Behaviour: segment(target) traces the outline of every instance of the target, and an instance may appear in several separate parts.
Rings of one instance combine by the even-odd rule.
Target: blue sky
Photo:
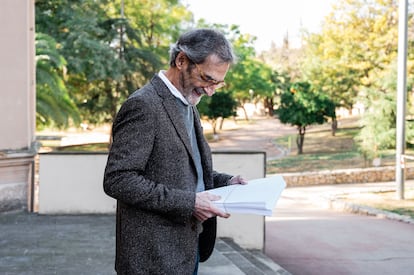
[[[311,32],[319,32],[321,23],[325,16],[330,13],[332,5],[338,0],[257,0],[253,1],[235,0],[183,0],[182,2],[188,5],[189,10],[193,12],[196,20],[203,18],[210,23],[234,24],[239,25],[242,32],[251,34],[257,37],[257,41],[255,46],[258,52],[270,48],[271,42],[275,42],[277,46],[280,46],[286,33],[288,32],[291,45],[295,47],[300,45],[300,30],[303,28]]]

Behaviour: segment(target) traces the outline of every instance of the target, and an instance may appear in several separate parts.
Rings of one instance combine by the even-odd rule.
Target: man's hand
[[[230,185],[235,184],[241,184],[243,185],[248,183],[247,180],[246,180],[239,175],[235,176],[233,176],[229,181],[229,183]]]
[[[220,196],[215,195],[207,192],[207,191],[202,192],[196,193],[196,197],[194,214],[193,214],[198,220],[202,222],[209,218],[216,216],[222,217],[223,218],[227,218],[231,215],[229,214],[224,212],[217,208],[212,202],[220,199]]]

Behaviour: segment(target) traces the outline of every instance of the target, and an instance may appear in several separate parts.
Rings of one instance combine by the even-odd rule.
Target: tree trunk
[[[245,120],[248,121],[249,121],[249,120],[246,109],[245,108],[243,103],[241,106],[241,107],[243,111],[245,116]]]
[[[266,115],[270,117],[272,117],[274,115],[274,111],[273,107],[274,103],[273,102],[273,98],[267,97],[266,97],[264,101],[264,106],[266,111]]]
[[[212,124],[211,122],[212,125],[213,135],[217,135],[216,127],[217,125],[217,120],[216,119],[212,119]]]
[[[337,120],[338,119],[334,118],[332,120],[332,136],[335,136],[337,128]]]
[[[298,133],[296,141],[298,150],[298,155],[301,154],[303,154],[303,149],[305,134],[306,130],[306,126],[298,126]]]
[[[222,130],[223,129],[224,119],[225,118],[221,117],[219,128],[219,130]]]

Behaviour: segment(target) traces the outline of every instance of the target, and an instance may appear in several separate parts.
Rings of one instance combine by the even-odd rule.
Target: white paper
[[[286,186],[286,184],[282,176],[278,175],[270,177],[257,179],[249,181],[248,184],[244,185],[237,184],[208,190],[207,191],[213,194],[219,195],[221,199],[213,202],[216,206],[225,212],[230,213],[244,213],[271,216],[272,212],[276,205],[277,200],[280,198],[282,192]]]

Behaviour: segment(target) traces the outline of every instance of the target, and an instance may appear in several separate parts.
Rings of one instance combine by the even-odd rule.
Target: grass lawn
[[[342,120],[342,122],[334,137],[328,127],[317,127],[308,131],[305,135],[303,154],[297,155],[296,139],[296,135],[290,135],[275,139],[275,143],[290,149],[289,155],[280,159],[269,161],[267,164],[267,173],[299,172],[306,171],[334,170],[339,169],[357,168],[372,167],[371,162],[364,159],[359,153],[353,138],[359,132],[357,119]],[[395,164],[395,152],[392,150],[382,151],[381,162],[381,166],[389,166]]]

